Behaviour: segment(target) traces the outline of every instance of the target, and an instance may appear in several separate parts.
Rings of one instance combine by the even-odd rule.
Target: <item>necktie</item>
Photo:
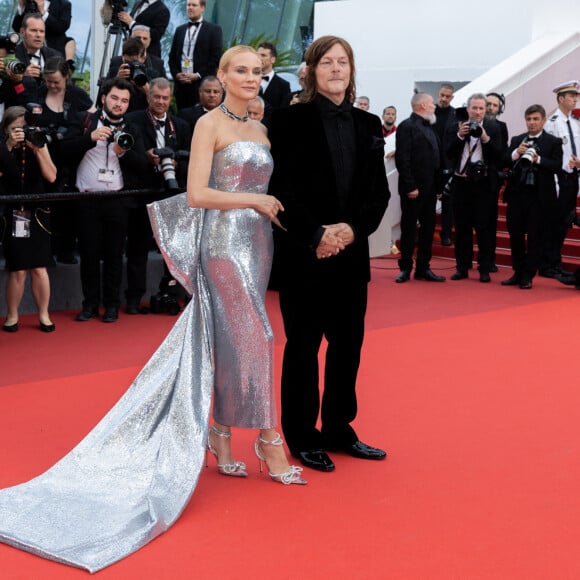
[[[575,157],[577,155],[577,151],[572,130],[571,124],[569,119],[566,121],[567,125],[569,134],[572,153]]]

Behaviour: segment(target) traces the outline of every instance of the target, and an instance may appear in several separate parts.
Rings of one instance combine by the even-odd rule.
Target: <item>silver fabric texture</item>
[[[156,237],[173,274],[194,295],[175,325],[122,398],[78,446],[45,473],[26,483],[0,491],[0,541],[55,561],[95,572],[129,555],[169,528],[184,510],[196,486],[203,463],[214,378],[219,374],[219,417],[233,417],[232,424],[243,426],[273,426],[274,416],[271,375],[272,353],[271,332],[264,309],[264,296],[271,257],[271,233],[268,221],[253,210],[209,211],[188,208],[184,193],[148,207]],[[267,146],[254,143],[235,143],[214,155],[213,184],[230,190],[265,192],[272,165]],[[240,308],[229,312],[234,297]],[[216,353],[223,347],[227,356]]]

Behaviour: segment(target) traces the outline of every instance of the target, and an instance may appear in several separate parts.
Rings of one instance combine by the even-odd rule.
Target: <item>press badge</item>
[[[104,169],[99,169],[98,174],[98,181],[100,182],[107,183],[111,183],[113,182],[114,174],[114,170]]]
[[[16,238],[30,238],[30,234],[31,210],[13,210],[13,223],[12,236]]]
[[[182,61],[182,72],[185,73],[193,73],[193,61],[189,57],[185,57]]]

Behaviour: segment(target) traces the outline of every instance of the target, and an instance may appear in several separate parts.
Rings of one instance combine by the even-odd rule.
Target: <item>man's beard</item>
[[[106,104],[103,104],[103,110],[104,112],[111,121],[119,121],[123,119],[123,114],[119,115],[118,115],[114,113],[109,110]]]

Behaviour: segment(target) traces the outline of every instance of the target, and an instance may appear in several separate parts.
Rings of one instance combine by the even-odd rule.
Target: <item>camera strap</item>
[[[473,146],[470,150],[467,158],[465,163],[460,171],[458,175],[464,176],[465,175],[465,171],[469,164],[473,154],[480,140],[481,139],[477,138]]]

